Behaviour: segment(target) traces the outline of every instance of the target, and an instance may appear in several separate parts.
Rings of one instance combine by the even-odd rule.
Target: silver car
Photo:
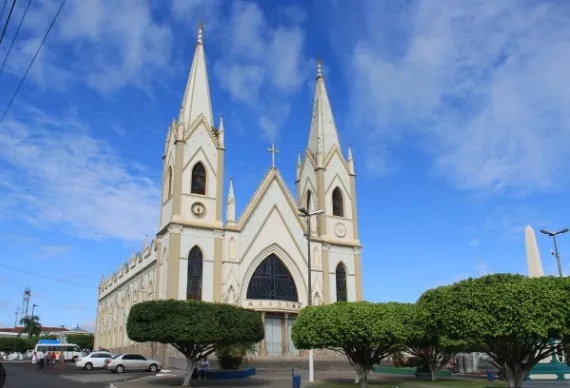
[[[133,370],[144,370],[152,372],[156,372],[162,369],[162,365],[160,361],[152,359],[148,359],[141,355],[135,354],[125,354],[121,355],[114,355],[111,359],[107,361],[107,367],[111,372],[122,373],[127,370],[129,371]]]

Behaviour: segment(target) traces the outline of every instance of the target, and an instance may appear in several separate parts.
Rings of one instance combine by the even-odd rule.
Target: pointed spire
[[[200,19],[200,22],[198,30],[197,40],[197,44],[201,45],[201,44],[205,43],[203,41],[203,30],[204,32],[203,23],[203,19]]]
[[[348,154],[347,159],[348,157],[348,162],[349,174],[351,175],[355,175],[354,164],[351,148],[352,147],[348,146]]]
[[[337,130],[327,92],[322,69],[322,61],[319,55],[317,62],[317,70],[316,85],[312,117],[309,138],[309,150],[313,155],[317,154],[318,143],[323,142],[320,145],[323,156],[327,154],[333,146],[340,146]]]
[[[233,184],[233,178],[230,178],[228,193],[228,202],[231,201],[235,201],[235,198]]]
[[[144,250],[148,249],[148,235],[145,235],[144,243],[143,248]]]
[[[204,115],[210,126],[213,126],[213,119],[210,96],[206,62],[203,40],[203,23],[201,22],[198,29],[198,33],[197,44],[190,71],[182,103],[179,118],[179,123],[183,123],[185,127],[190,126],[200,114]]]
[[[218,131],[218,139],[219,147],[223,148],[224,146],[224,135],[225,135],[224,131],[224,127],[223,116],[224,115],[220,114],[219,126]]]
[[[235,200],[233,184],[233,180],[234,179],[230,178],[228,193],[228,198],[226,208],[226,218],[228,223],[234,223],[235,221]]]

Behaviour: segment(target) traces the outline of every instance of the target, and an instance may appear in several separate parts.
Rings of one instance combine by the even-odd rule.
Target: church
[[[101,279],[98,289],[95,348],[105,348],[115,352],[137,352],[158,355],[157,344],[138,344],[130,340],[126,333],[126,322],[130,307],[139,302],[156,299],[199,300],[236,305],[261,312],[265,327],[265,339],[258,346],[258,357],[293,357],[301,355],[291,340],[291,328],[300,310],[309,303],[309,278],[311,282],[311,303],[315,305],[346,301],[362,300],[361,246],[359,241],[354,164],[350,147],[345,157],[341,147],[326,88],[320,58],[317,64],[315,96],[306,149],[297,159],[294,197],[275,164],[269,169],[240,215],[236,214],[235,182],[224,177],[224,156],[226,148],[223,117],[215,124],[211,102],[202,26],[200,26],[193,60],[178,117],[168,127],[164,151],[161,207],[158,231],[152,242],[145,239],[142,251],[135,253],[113,273]],[[310,226],[300,214],[299,208],[323,213],[310,217]],[[307,234],[309,230],[311,260],[309,260]],[[165,347],[163,357],[173,354]],[[224,198],[224,183],[230,185]],[[268,151],[277,152],[273,146]]]

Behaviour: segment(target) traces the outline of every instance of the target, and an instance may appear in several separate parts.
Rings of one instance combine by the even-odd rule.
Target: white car
[[[85,356],[77,358],[75,362],[76,367],[82,369],[90,370],[96,368],[102,368],[106,367],[106,361],[111,359],[114,356],[108,352],[94,352]]]

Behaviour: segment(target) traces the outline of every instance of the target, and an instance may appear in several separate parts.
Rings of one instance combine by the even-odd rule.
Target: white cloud
[[[233,100],[245,103],[263,115],[259,120],[259,124],[265,137],[274,141],[280,127],[288,116],[289,108],[286,102],[289,94],[297,90],[306,78],[305,61],[302,57],[304,41],[304,34],[299,24],[305,20],[301,10],[290,8],[280,8],[280,12],[284,15],[288,22],[284,25],[277,22],[270,23],[261,9],[255,2],[237,1],[231,7],[231,15],[222,37],[230,43],[214,67],[214,73],[219,80],[221,87],[230,93]]]
[[[154,7],[150,0],[131,1],[127,0],[69,0],[66,4],[30,72],[30,78],[43,88],[68,88],[71,82],[80,82],[102,93],[114,92],[126,87],[135,87],[150,93],[154,84],[173,75],[174,26],[172,20],[180,22],[196,21],[191,30],[196,28],[198,18],[195,14],[199,12],[205,17],[213,18],[220,2],[205,0],[194,0],[174,1],[165,9],[170,12],[164,17],[165,7]],[[16,44],[7,63],[6,71],[20,78],[29,63],[60,4],[60,0],[41,0],[33,3],[29,10]],[[24,8],[23,4],[16,8],[15,20],[19,20]]]
[[[557,183],[567,183],[569,166],[563,161],[570,148],[570,90],[562,80],[570,79],[570,26],[563,8],[565,4],[555,2],[526,4],[512,0],[499,2],[476,1],[466,2],[420,1],[410,9],[389,10],[393,15],[377,3],[364,3],[362,26],[365,34],[357,37],[351,62],[352,110],[357,127],[373,132],[377,143],[391,143],[405,134],[421,140],[434,158],[434,166],[438,173],[460,188],[481,191],[525,190],[548,190]],[[368,152],[374,157],[376,147],[369,147]]]
[[[479,239],[473,239],[469,242],[469,246],[473,248],[479,247],[480,243]]]
[[[154,230],[158,218],[160,191],[148,177],[133,173],[131,167],[119,159],[114,149],[104,142],[91,136],[88,127],[76,117],[51,117],[38,110],[29,111],[30,122],[10,121],[4,123],[5,130],[0,133],[0,161],[4,166],[0,178],[11,185],[0,188],[3,200],[0,206],[0,217],[8,219],[22,218],[42,228],[64,223],[66,230],[81,237],[96,238],[108,237],[141,242],[147,232]]]
[[[36,253],[31,256],[38,259],[46,259],[57,258],[59,259],[66,256],[67,253],[71,250],[72,246],[58,245],[45,245],[47,246],[42,246],[37,249]]]

